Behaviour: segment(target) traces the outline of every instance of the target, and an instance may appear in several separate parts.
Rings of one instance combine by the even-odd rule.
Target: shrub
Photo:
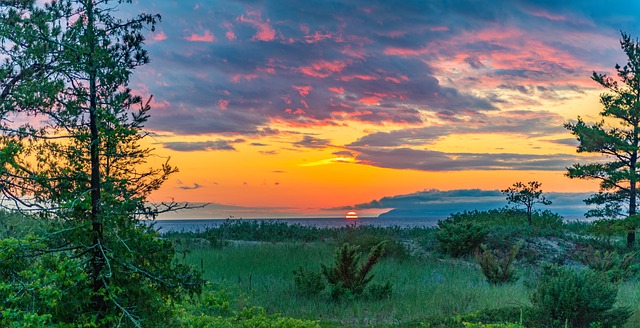
[[[379,300],[386,299],[390,297],[392,292],[392,284],[389,282],[387,282],[383,284],[373,283],[370,284],[368,290],[368,294],[371,300]]]
[[[334,266],[329,267],[322,264],[322,271],[327,280],[332,286],[332,290],[331,294],[333,299],[337,300],[345,297],[349,299],[361,295],[373,276],[369,274],[371,270],[380,260],[384,252],[384,242],[373,247],[370,251],[367,259],[364,263],[360,264],[360,259],[361,255],[358,251],[359,247],[346,243],[336,250],[336,257]]]
[[[494,284],[499,284],[511,282],[517,280],[517,276],[513,267],[512,264],[516,257],[521,244],[513,245],[510,251],[489,250],[486,245],[482,244],[482,251],[478,250],[475,255],[484,275],[489,283]]]
[[[545,269],[539,285],[532,295],[531,300],[536,310],[536,319],[540,323],[536,326],[543,326],[558,327],[566,324],[570,327],[588,327],[592,323],[600,323],[606,327],[616,326],[622,326],[632,313],[626,308],[613,308],[617,294],[617,287],[599,275],[591,271],[583,271],[577,272],[567,269],[552,266]]]
[[[440,250],[444,253],[456,257],[464,256],[473,252],[483,241],[487,233],[487,229],[475,222],[465,221],[459,222],[448,219],[443,221],[438,221],[438,229],[436,233],[436,237],[439,243]]]
[[[298,291],[301,295],[312,296],[316,296],[325,289],[326,283],[321,273],[306,270],[301,267],[293,271],[295,284]]]
[[[609,252],[609,251],[602,252],[599,250],[595,251],[584,255],[584,261],[591,269],[604,275],[609,280],[612,282],[617,282],[625,280],[633,276],[638,272],[639,268],[637,261],[638,252],[632,252],[621,255],[613,251]]]

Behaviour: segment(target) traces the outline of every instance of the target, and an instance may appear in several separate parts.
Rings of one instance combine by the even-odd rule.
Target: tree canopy
[[[180,205],[174,203],[152,206],[146,201],[149,194],[158,188],[176,169],[167,163],[154,168],[148,160],[152,150],[141,146],[145,134],[144,125],[149,116],[150,100],[134,94],[128,83],[135,68],[147,63],[149,59],[144,46],[143,31],[153,28],[160,19],[159,15],[141,14],[129,19],[117,18],[119,7],[132,1],[120,0],[59,0],[39,5],[33,0],[0,2],[0,57],[4,59],[0,67],[0,192],[11,202],[2,204],[13,210],[29,211],[50,223],[52,230],[37,245],[38,252],[27,249],[30,243],[16,251],[39,255],[56,253],[66,260],[61,265],[76,266],[76,276],[86,276],[65,286],[66,301],[58,304],[75,311],[59,311],[55,308],[26,306],[17,299],[4,305],[17,313],[40,316],[50,323],[90,323],[100,326],[110,326],[123,321],[136,325],[167,320],[168,300],[178,296],[182,287],[196,292],[200,285],[199,276],[186,267],[175,263],[172,243],[158,238],[153,227],[140,220],[154,218],[159,212],[173,209]],[[3,263],[0,272],[19,278],[19,268]],[[27,283],[18,279],[17,284]]]
[[[626,33],[622,33],[620,45],[627,58],[625,66],[615,65],[618,80],[605,74],[593,72],[592,79],[607,91],[599,97],[604,109],[599,113],[603,120],[588,125],[580,116],[576,122],[565,123],[565,127],[578,139],[579,145],[577,149],[578,153],[597,153],[605,156],[607,160],[584,164],[576,163],[567,169],[567,176],[571,178],[596,180],[600,182],[600,191],[589,198],[584,202],[598,206],[585,214],[589,217],[622,218],[636,214],[638,199],[637,185],[638,181],[638,152],[640,148],[640,44]],[[633,245],[635,238],[635,225],[628,225],[627,246]]]

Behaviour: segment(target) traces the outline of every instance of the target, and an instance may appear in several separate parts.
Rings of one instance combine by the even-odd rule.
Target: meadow
[[[535,327],[540,325],[536,318],[539,314],[532,303],[532,296],[540,282],[544,267],[552,265],[566,267],[576,271],[588,271],[586,262],[596,249],[605,254],[630,253],[622,247],[623,240],[614,234],[603,235],[595,233],[591,224],[583,223],[564,224],[558,216],[551,213],[536,213],[533,226],[528,226],[522,213],[505,209],[485,212],[460,213],[446,220],[452,222],[484,222],[482,243],[496,249],[519,242],[520,248],[513,264],[516,279],[512,282],[495,284],[488,282],[478,263],[477,251],[453,257],[442,248],[443,238],[437,234],[445,225],[435,228],[392,228],[369,227],[317,228],[271,222],[240,221],[226,223],[219,227],[198,232],[172,232],[163,236],[176,241],[179,261],[200,269],[213,290],[223,290],[232,308],[241,309],[249,304],[260,306],[268,312],[299,319],[315,320],[323,327],[471,327],[482,323],[500,324],[504,327]],[[305,294],[295,282],[293,270],[300,269],[310,272],[320,272],[322,264],[328,266],[336,262],[336,249],[346,243],[358,246],[364,259],[368,250],[384,240],[388,252],[372,270],[372,284],[390,282],[393,292],[383,297],[362,296],[343,299],[332,298],[331,289],[327,288],[314,295]],[[626,268],[626,276],[613,284],[618,292],[614,308],[627,310],[628,319],[623,327],[640,327],[640,288],[636,282],[637,256]],[[589,323],[588,327],[609,327],[611,322],[601,322]],[[565,325],[579,327],[581,323],[572,323],[566,320]]]

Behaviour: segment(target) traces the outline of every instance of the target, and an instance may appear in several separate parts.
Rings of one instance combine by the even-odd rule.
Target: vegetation
[[[632,248],[640,216],[636,214],[640,76],[640,45],[624,33],[621,45],[628,57],[627,66],[616,68],[624,87],[605,75],[594,74],[593,79],[613,93],[602,95],[603,117],[622,120],[620,127],[604,129],[604,121],[588,127],[582,120],[565,126],[580,140],[579,152],[596,152],[614,157],[613,163],[575,164],[568,172],[569,177],[600,179],[602,191],[587,201],[602,206],[591,215],[622,216],[622,207],[628,205],[628,216],[623,220],[566,225],[558,214],[533,209],[534,204],[548,204],[537,182],[517,183],[505,191],[509,202],[524,205],[527,211],[509,208],[457,213],[438,223],[437,229],[355,226],[326,229],[274,222],[230,221],[201,232],[172,232],[160,237],[154,227],[141,221],[182,206],[174,203],[150,206],[146,198],[177,170],[166,163],[155,169],[147,161],[152,151],[141,146],[150,104],[127,88],[133,69],[148,62],[141,30],[153,27],[161,17],[144,13],[124,21],[112,14],[128,1],[63,0],[39,5],[33,0],[0,2],[0,117],[0,192],[15,205],[11,212],[0,211],[0,325],[11,327],[317,327],[358,326],[451,327],[587,327],[640,326],[640,314],[630,311],[640,306],[640,289],[633,280],[639,269],[637,251]],[[626,248],[620,247],[619,232],[627,233]],[[21,122],[39,122],[16,125],[9,117],[27,118]],[[514,274],[521,266],[525,275]]]
[[[626,308],[614,308],[617,294],[616,286],[594,272],[584,271],[577,272],[570,269],[552,267],[548,267],[541,278],[539,285],[532,295],[531,300],[533,305],[537,312],[537,319],[540,323],[550,327],[558,327],[565,324],[571,327],[590,327],[592,323],[599,323],[606,327],[621,326],[629,318],[631,311]]]
[[[501,284],[515,281],[518,278],[512,265],[518,253],[520,246],[519,243],[506,252],[497,250],[489,250],[486,245],[482,245],[482,249],[476,252],[476,259],[481,268],[484,275],[489,283],[494,284]]]
[[[638,40],[632,40],[628,34],[622,33],[621,47],[627,57],[627,63],[623,66],[615,65],[619,81],[606,75],[593,72],[592,79],[608,91],[599,98],[604,108],[600,115],[604,118],[599,122],[589,125],[579,117],[576,123],[566,123],[565,127],[572,132],[579,142],[577,152],[598,153],[606,156],[609,161],[584,164],[575,164],[568,169],[567,176],[571,178],[600,180],[600,192],[584,201],[588,204],[596,204],[597,208],[586,213],[587,217],[619,218],[636,215],[637,210],[638,188],[638,164],[640,145],[640,113],[638,109],[640,96],[640,45]],[[632,247],[635,240],[636,224],[626,225],[627,232],[627,247]]]
[[[525,205],[529,225],[532,225],[532,217],[533,207],[535,204],[550,205],[551,201],[545,198],[540,189],[541,183],[535,181],[531,181],[526,184],[519,182],[514,183],[512,186],[502,191],[504,193],[509,204]]]
[[[142,34],[145,28],[153,29],[160,16],[142,13],[124,21],[114,15],[126,1],[87,1],[75,0],[39,2],[27,1],[2,1],[0,5],[0,87],[0,175],[3,197],[14,202],[12,208],[29,213],[46,222],[44,231],[36,235],[16,235],[4,240],[4,250],[15,255],[3,263],[3,287],[9,301],[2,308],[2,320],[17,325],[79,325],[100,326],[131,325],[164,326],[172,310],[172,302],[191,292],[199,292],[200,278],[190,267],[176,263],[172,242],[158,238],[156,231],[139,220],[154,218],[158,212],[174,208],[177,204],[155,207],[147,205],[147,196],[160,186],[175,169],[166,163],[155,169],[147,161],[152,152],[139,144],[146,134],[143,127],[148,117],[150,99],[144,100],[128,89],[129,79],[135,68],[148,62]],[[25,292],[25,285],[43,291],[39,292]],[[25,266],[36,270],[29,273]]]
[[[362,294],[373,277],[370,273],[373,268],[380,260],[384,252],[384,241],[371,249],[367,258],[362,264],[358,252],[359,247],[351,245],[347,243],[337,249],[336,254],[335,264],[332,266],[321,265],[323,274],[326,278],[332,288],[331,295],[334,300],[339,300],[344,298],[351,299]],[[381,286],[377,286],[374,293],[379,294],[390,294],[390,284]]]

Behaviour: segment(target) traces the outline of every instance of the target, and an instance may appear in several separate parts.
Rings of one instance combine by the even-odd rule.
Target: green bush
[[[487,229],[478,223],[467,221],[457,222],[459,221],[447,219],[443,221],[438,221],[438,229],[436,233],[436,237],[439,243],[439,247],[441,251],[454,257],[460,257],[471,253],[480,246],[487,234]]]
[[[617,294],[617,286],[590,270],[576,272],[568,269],[556,267],[546,267],[537,288],[531,296],[531,301],[536,311],[537,326],[554,327],[559,327],[566,324],[570,327],[588,327],[592,323],[601,323],[604,327],[622,326],[631,315],[631,311],[626,308],[613,308]]]
[[[294,277],[294,282],[298,291],[301,295],[310,296],[316,296],[325,289],[326,283],[321,273],[306,270],[301,267],[293,271]]]
[[[632,252],[621,255],[614,251],[605,251],[595,250],[584,255],[584,262],[594,271],[602,273],[606,278],[612,282],[617,282],[625,280],[637,274],[639,267],[637,259],[639,253],[635,252]]]
[[[374,301],[380,300],[387,299],[391,296],[392,292],[392,284],[389,282],[382,284],[375,283],[371,283],[368,288],[368,295],[371,300],[376,300]]]
[[[480,249],[475,253],[476,259],[484,275],[489,283],[496,285],[515,281],[518,278],[516,274],[515,270],[512,266],[513,262],[517,256],[520,244],[513,245],[509,251],[489,250],[486,245],[482,244]]]
[[[334,300],[339,300],[344,298],[351,299],[362,294],[366,287],[373,277],[370,273],[371,269],[377,264],[382,257],[385,244],[381,243],[373,247],[370,251],[367,260],[361,264],[360,258],[359,247],[347,243],[338,248],[336,252],[335,264],[329,267],[322,264],[322,271],[327,280],[332,287],[331,295]]]
[[[249,328],[270,327],[277,328],[320,328],[318,321],[302,320],[283,316],[279,313],[269,314],[264,308],[250,305],[247,300],[240,296],[235,300],[231,293],[224,289],[218,287],[210,288],[204,292],[200,296],[182,304],[180,308],[176,311],[176,318],[173,326],[177,327],[194,328]],[[237,310],[232,309],[232,302],[237,308]]]

